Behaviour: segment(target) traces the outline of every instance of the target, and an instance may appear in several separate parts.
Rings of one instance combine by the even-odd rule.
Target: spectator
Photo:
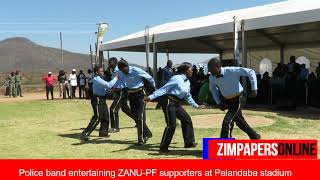
[[[193,99],[197,102],[198,102],[198,97],[199,91],[201,87],[201,84],[198,82],[200,82],[199,80],[197,67],[194,64],[192,68],[193,73],[191,79],[190,78],[191,88],[191,94]]]
[[[317,78],[319,79],[320,77],[320,63],[319,61],[318,66],[316,69]]]
[[[83,70],[80,70],[78,75],[77,77],[79,89],[79,97],[80,99],[85,98],[85,93],[86,81],[86,77],[84,73],[83,74]]]
[[[62,95],[65,100],[66,96],[66,89],[65,84],[67,80],[66,73],[62,70],[60,70],[59,73],[58,77],[59,85],[60,94],[59,97],[62,97]]]
[[[173,75],[172,70],[173,63],[170,59],[169,61],[168,59],[166,67],[164,67],[162,71],[161,81],[162,83],[161,82],[161,87],[166,84]]]
[[[261,89],[263,97],[264,104],[265,103],[269,103],[270,101],[269,102],[270,98],[270,91],[271,93],[270,89],[271,91],[270,86],[270,79],[268,71],[267,73],[266,71],[263,75],[262,79],[261,80]]]
[[[273,76],[282,77],[286,76],[285,75],[285,73],[283,65],[280,63],[278,63],[276,68],[275,69],[273,73]]]
[[[310,71],[306,68],[305,64],[302,64],[300,70],[299,77],[298,75],[299,80],[306,81],[308,80],[309,72]]]
[[[89,98],[91,98],[93,94],[93,89],[92,88],[93,82],[94,74],[91,69],[88,69],[87,74],[88,72],[88,80],[89,94]]]
[[[299,64],[295,62],[296,60],[295,56],[291,56],[290,59],[290,61],[287,66],[286,79],[286,90],[288,97],[288,98],[291,102],[291,105],[294,110],[296,106],[296,92],[297,80],[299,72],[300,66]]]
[[[207,78],[204,83],[201,87],[199,91],[198,97],[199,105],[205,105],[207,106],[214,105],[216,104],[213,99],[212,95],[209,88],[209,79]]]
[[[310,105],[316,107],[317,107],[319,103],[318,98],[319,100],[319,93],[318,93],[320,89],[319,88],[318,80],[317,79],[315,73],[311,73],[308,78],[308,105]]]
[[[309,74],[309,70],[307,69],[306,68],[305,64],[302,64],[300,68],[300,72],[299,72],[297,84],[297,91],[298,91],[296,99],[297,97],[298,99],[299,105],[306,105],[307,92],[306,87],[307,89],[307,82]]]
[[[69,76],[69,83],[71,87],[71,96],[72,100],[74,98],[76,98],[75,93],[77,86],[77,80],[76,69],[73,69],[71,74]]]
[[[162,77],[163,71],[161,67],[160,66],[157,72],[157,88],[160,88],[161,86],[162,81]]]
[[[49,99],[49,93],[50,91],[52,101],[54,98],[53,94],[54,84],[57,79],[53,76],[52,77],[52,72],[48,72],[48,75],[42,78],[44,79],[42,79],[46,85],[46,96],[48,101]]]

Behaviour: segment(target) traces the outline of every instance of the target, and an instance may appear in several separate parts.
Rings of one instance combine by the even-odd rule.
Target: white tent
[[[239,38],[243,40],[239,47],[241,50],[243,45],[247,56],[243,56],[243,59],[248,59],[248,65],[258,69],[259,65],[258,61],[266,57],[269,59],[275,60],[274,64],[289,58],[287,52],[293,53],[298,53],[297,57],[304,56],[310,60],[311,64],[315,64],[315,61],[320,61],[320,43],[320,0],[291,0],[282,2],[250,8],[224,12],[207,16],[187,20],[164,24],[150,28],[149,33],[151,37],[153,34],[157,52],[184,53],[214,53],[219,54],[226,58],[232,58],[234,50],[234,24],[243,30],[239,34]],[[124,51],[145,52],[145,35],[144,30],[136,33],[113,40],[100,45],[101,51]]]

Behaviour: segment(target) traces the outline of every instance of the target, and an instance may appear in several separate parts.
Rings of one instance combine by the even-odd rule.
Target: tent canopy
[[[232,52],[234,45],[234,16],[237,24],[244,20],[244,29],[246,32],[246,45],[249,52],[263,49],[278,48],[282,47],[291,48],[319,47],[320,41],[320,0],[291,0],[282,2],[261,6],[250,8],[224,12],[207,16],[187,20],[164,24],[150,28],[149,32],[150,36],[154,35],[158,52],[183,53],[211,53]],[[145,52],[145,32],[141,31],[136,33],[113,40],[99,46],[102,51],[120,51]]]

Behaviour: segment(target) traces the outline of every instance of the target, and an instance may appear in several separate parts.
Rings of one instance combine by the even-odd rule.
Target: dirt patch
[[[194,127],[199,128],[221,128],[221,125],[225,114],[209,114],[207,115],[201,115],[193,116],[192,119]],[[262,116],[250,115],[244,115],[245,118],[248,123],[251,127],[255,127],[268,126],[272,125],[274,122],[274,120]]]
[[[23,93],[23,95],[24,97],[9,98],[8,96],[0,95],[0,103],[4,103],[19,102],[33,101],[40,100],[46,100],[46,96],[45,92],[39,92],[37,93]],[[54,92],[54,98],[58,98],[59,96],[59,92]]]

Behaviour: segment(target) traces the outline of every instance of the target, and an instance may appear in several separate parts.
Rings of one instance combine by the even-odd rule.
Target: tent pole
[[[167,48],[166,52],[167,60],[168,62],[170,60],[169,55],[169,50]]]
[[[280,48],[280,62],[283,66],[284,62],[284,48],[283,44]]]
[[[90,47],[90,56],[92,69],[92,71],[95,65],[93,64],[95,64],[93,60],[93,55],[92,48],[91,43],[89,47]]]
[[[99,66],[100,66],[104,69],[102,70],[106,70],[104,68],[104,56],[103,51],[99,51],[99,57],[98,55],[99,62]]]
[[[241,23],[241,34],[242,46],[241,51],[242,49],[242,67],[248,68],[247,67],[247,50],[246,45],[245,28],[245,20],[242,20]],[[248,93],[247,91],[248,87],[247,83],[247,79],[246,77],[242,77],[242,83],[244,90],[244,100],[243,98],[244,104],[247,104]]]
[[[222,61],[223,59],[223,51],[220,51],[219,54],[219,60]]]
[[[149,39],[149,29],[148,25],[145,29],[145,43],[146,59],[146,65],[147,71],[150,75],[149,68],[149,54],[150,50]]]
[[[240,58],[239,55],[240,57],[239,53],[240,55],[239,50],[239,40],[238,36],[239,34],[238,30],[238,26],[236,22],[236,18],[234,15],[233,20],[234,18],[233,26],[234,24],[234,58],[236,62],[236,66],[239,66],[240,64]]]
[[[247,68],[247,51],[246,44],[245,29],[245,22],[243,19],[241,23],[242,40],[242,66],[246,68]]]
[[[152,38],[153,50],[153,77],[156,81],[157,77],[157,69],[158,71],[157,62],[157,44],[155,42],[155,37],[154,33]]]

